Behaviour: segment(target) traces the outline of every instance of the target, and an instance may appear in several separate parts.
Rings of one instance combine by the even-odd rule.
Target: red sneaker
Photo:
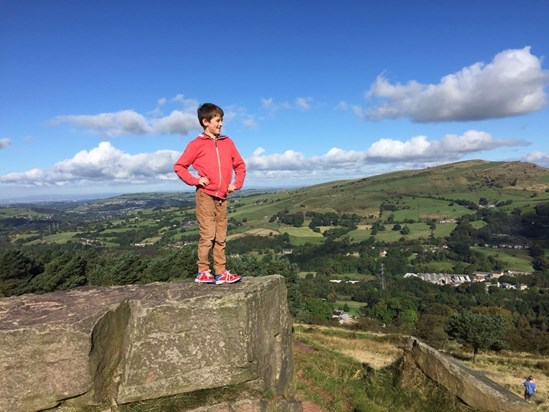
[[[215,277],[215,283],[218,284],[229,283],[229,284],[238,282],[241,280],[241,276],[236,274],[232,274],[227,270],[225,270],[225,271]]]
[[[212,275],[210,270],[205,270],[207,271],[199,272],[195,278],[195,282],[200,283],[215,283],[217,278]]]

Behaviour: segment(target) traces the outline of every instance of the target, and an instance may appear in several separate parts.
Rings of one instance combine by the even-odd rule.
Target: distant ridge
[[[429,168],[398,171],[355,179],[332,181],[303,187],[247,188],[234,194],[232,198],[261,195],[269,197],[276,193],[279,201],[287,200],[288,207],[293,208],[295,204],[309,205],[313,209],[338,210],[342,212],[356,211],[357,207],[363,209],[378,208],[381,202],[393,196],[442,196],[452,198],[459,198],[458,194],[490,192],[495,198],[511,194],[521,197],[526,197],[542,193],[549,190],[549,169],[527,162],[497,162],[481,160],[468,160]],[[142,192],[118,194],[113,193],[82,195],[69,195],[31,196],[7,200],[0,200],[0,204],[15,204],[48,202],[101,201],[117,199],[172,198],[177,196],[192,197],[193,189],[185,187],[185,190],[165,192]]]
[[[316,210],[324,212],[332,211],[340,213],[355,213],[361,215],[378,215],[382,203],[409,202],[413,198],[439,199],[448,201],[465,199],[477,203],[480,197],[485,197],[493,203],[511,199],[518,206],[535,198],[541,200],[547,196],[539,196],[549,191],[549,169],[528,162],[493,162],[481,160],[471,160],[423,169],[400,171],[357,179],[335,181],[302,188],[287,192],[284,196],[280,194],[275,196],[279,207],[285,207],[291,210]]]

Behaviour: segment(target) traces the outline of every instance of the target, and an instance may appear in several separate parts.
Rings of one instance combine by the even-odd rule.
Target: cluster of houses
[[[354,284],[360,282],[357,280],[351,280],[333,279],[328,280],[332,283],[336,283],[338,284],[343,282],[345,283],[349,283]]]
[[[480,282],[484,283],[488,286],[497,287],[508,289],[518,289],[522,290],[527,289],[527,286],[523,284],[517,285],[498,281],[499,278],[504,275],[514,276],[519,275],[531,275],[531,272],[514,270],[509,270],[505,272],[476,272],[472,275],[453,274],[441,273],[405,273],[404,278],[416,277],[424,281],[432,283],[440,286],[445,285],[457,286],[466,283]],[[496,279],[496,283],[492,281]]]
[[[409,273],[404,274],[404,278],[415,277],[427,282],[442,286],[443,285],[452,285],[456,286],[465,283],[471,283],[472,281],[471,277],[468,275],[448,274],[444,273]]]
[[[356,323],[357,322],[355,318],[351,315],[341,310],[334,310],[332,313],[332,317],[333,319],[337,319],[339,324],[344,325],[351,325]]]

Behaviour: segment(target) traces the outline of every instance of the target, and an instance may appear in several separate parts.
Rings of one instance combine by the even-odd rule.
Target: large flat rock
[[[409,362],[413,362],[428,377],[444,387],[453,395],[459,398],[468,405],[480,411],[501,412],[530,412],[534,410],[533,405],[528,403],[513,393],[500,386],[481,373],[471,368],[459,361],[444,355],[433,348],[421,342],[412,336],[409,340],[405,356]]]
[[[292,361],[291,324],[287,306],[284,277],[275,275],[261,278],[246,278],[242,283],[230,285],[206,285],[189,282],[160,283],[102,288],[84,288],[41,295],[27,295],[0,300],[0,410],[19,411],[41,410],[67,404],[78,406],[91,405],[120,404],[214,388],[239,385],[246,389],[247,395],[269,392],[273,397],[291,398]]]

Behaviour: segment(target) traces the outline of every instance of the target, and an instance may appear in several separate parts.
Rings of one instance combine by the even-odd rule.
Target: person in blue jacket
[[[530,401],[530,400],[533,396],[536,390],[537,386],[534,377],[531,375],[527,377],[527,379],[521,384],[525,387],[524,396],[525,400]]]

